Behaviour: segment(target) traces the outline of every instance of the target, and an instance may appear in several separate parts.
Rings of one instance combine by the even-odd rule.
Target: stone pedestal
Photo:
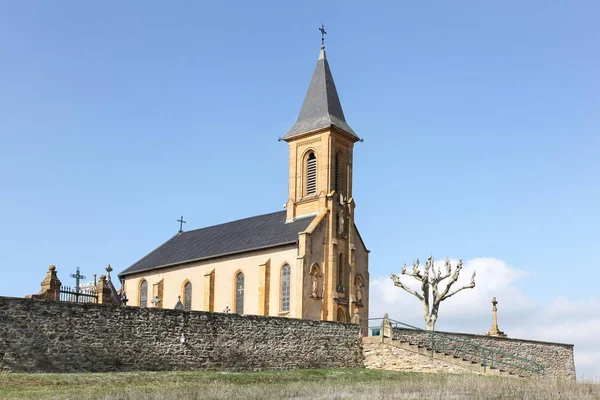
[[[392,324],[390,319],[389,318],[388,313],[384,313],[384,318],[382,324],[382,333],[383,337],[385,337],[392,338],[393,336]]]
[[[50,265],[47,272],[46,276],[41,283],[41,288],[40,293],[26,296],[26,298],[38,299],[42,300],[59,301],[60,299],[60,291],[61,281],[57,278],[56,268],[54,265]]]
[[[492,300],[493,308],[493,313],[492,324],[490,330],[484,334],[488,336],[503,337],[507,337],[507,336],[504,332],[500,331],[498,327],[497,316],[497,301],[495,296]]]

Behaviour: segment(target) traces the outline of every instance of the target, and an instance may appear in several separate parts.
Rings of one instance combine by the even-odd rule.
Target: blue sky
[[[600,256],[600,156],[600,51],[600,3],[592,1],[565,2],[521,1],[365,2],[200,2],[190,1],[0,2],[0,231],[1,295],[18,296],[36,292],[49,264],[56,264],[62,281],[79,265],[83,274],[101,273],[109,262],[118,273],[177,232],[179,215],[184,214],[188,230],[281,209],[287,198],[287,147],[278,140],[296,119],[318,55],[320,23],[326,23],[328,57],[348,122],[365,141],[356,145],[354,187],[357,224],[371,252],[371,277],[382,277],[419,257],[478,259],[494,258],[523,273],[509,285],[540,307],[563,297],[573,304],[597,304],[598,260]]]

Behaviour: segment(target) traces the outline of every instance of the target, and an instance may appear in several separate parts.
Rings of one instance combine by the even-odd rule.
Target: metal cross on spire
[[[319,29],[321,33],[322,39],[321,37],[322,43],[322,44],[321,48],[325,48],[324,43],[324,38],[327,33],[325,30],[324,25],[323,23],[322,25]]]
[[[180,219],[176,220],[181,223],[180,224],[179,233],[182,233],[183,231],[183,224],[187,222],[183,220],[183,214]]]
[[[80,289],[80,280],[82,279],[86,279],[86,277],[80,274],[80,269],[78,266],[76,269],[76,273],[74,274],[70,274],[70,277],[75,278],[76,281],[75,290],[76,293],[79,293]]]

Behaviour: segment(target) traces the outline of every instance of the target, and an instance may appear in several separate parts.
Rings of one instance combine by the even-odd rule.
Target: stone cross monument
[[[493,313],[492,324],[489,332],[486,333],[486,335],[491,336],[501,337],[505,337],[507,336],[504,332],[500,331],[498,327],[497,316],[497,303],[496,297],[493,297],[492,302],[493,307],[492,309]]]

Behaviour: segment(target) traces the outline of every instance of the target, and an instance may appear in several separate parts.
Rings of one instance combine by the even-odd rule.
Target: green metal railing
[[[502,369],[523,372],[535,375],[543,376],[545,372],[543,365],[533,360],[517,356],[498,350],[485,347],[464,339],[449,334],[426,330],[391,319],[387,319],[390,321],[392,329],[392,337],[397,336],[401,336],[401,332],[394,332],[394,328],[404,328],[406,333],[412,330],[423,333],[424,338],[415,340],[417,343],[407,340],[410,343],[419,345],[431,352],[431,358],[437,352],[480,363],[484,369],[484,373],[488,368]],[[381,336],[384,341],[384,318],[369,318],[369,336]],[[372,323],[377,321],[381,321],[377,326]]]

